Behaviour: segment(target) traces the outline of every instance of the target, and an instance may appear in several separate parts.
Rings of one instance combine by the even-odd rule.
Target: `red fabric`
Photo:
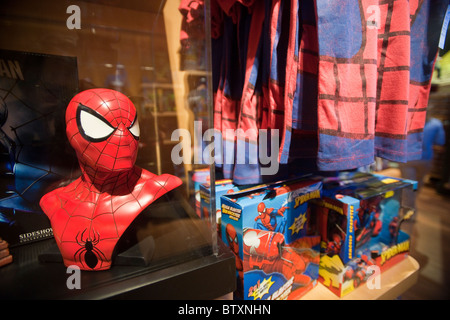
[[[375,131],[376,135],[380,135],[400,139],[405,139],[408,128],[407,124],[408,120],[409,88],[410,73],[409,69],[410,65],[410,11],[409,0],[398,1],[380,4],[381,18],[382,24],[378,32],[378,54],[377,58],[378,76],[377,83]],[[381,145],[377,145],[376,149],[387,156],[389,153],[402,152],[399,150],[387,150]]]
[[[358,140],[373,140],[375,132],[375,115],[377,87],[377,48],[378,34],[376,28],[367,28],[362,24],[361,45],[357,51],[338,53],[333,49],[335,44],[331,44],[327,54],[320,53],[318,69],[319,76],[318,81],[318,128],[319,132],[327,135]],[[351,168],[351,162],[354,158],[355,150],[342,150],[343,154],[331,154],[334,147],[319,140],[319,159],[323,153],[326,164],[322,164],[320,169],[327,170],[329,163],[334,163]],[[321,36],[321,28],[324,23],[329,24],[332,29],[336,20],[329,20],[325,13],[319,12],[319,41]],[[368,6],[377,3],[377,1],[362,1],[360,12],[367,14],[361,21],[367,21],[368,15]],[[343,28],[347,28],[344,22],[346,18],[342,16],[339,26]],[[369,156],[369,163],[373,162],[373,156]],[[328,143],[334,143],[333,139]]]
[[[260,93],[255,92],[256,79],[253,77],[257,77],[261,65],[255,65],[255,63],[261,63],[261,61],[254,60],[258,53],[258,47],[264,20],[264,1],[256,1],[252,8],[252,15],[249,33],[250,37],[249,38],[247,50],[247,57],[245,65],[245,72],[244,85],[237,128],[251,133],[245,137],[251,142],[256,144],[258,136],[257,131],[259,128],[259,118],[262,112],[262,105]],[[258,155],[251,155],[256,157]]]
[[[317,156],[317,93],[318,71],[318,45],[317,30],[314,4],[314,0],[305,0],[300,2],[297,32],[296,36],[298,49],[297,54],[298,58],[295,90],[292,95],[292,112],[291,121],[285,124],[285,131],[283,135],[284,140],[280,148],[280,162],[285,163],[295,161],[301,161],[302,167],[306,170],[312,170],[314,167],[314,162]]]
[[[204,7],[204,0],[181,0],[180,4],[178,8],[183,17],[180,32],[180,41],[182,45],[182,49],[185,50],[189,48],[190,44],[189,39],[204,39],[204,13],[203,15]],[[216,31],[218,29],[213,29]]]
[[[442,22],[446,1],[410,1],[406,0],[390,1],[364,0],[354,1],[348,0],[331,3],[336,8],[330,9],[321,1],[317,0],[320,50],[318,112],[319,136],[318,164],[320,170],[342,170],[354,168],[372,163],[375,155],[393,161],[405,162],[420,157],[420,144],[425,118],[432,68],[430,67],[437,52],[437,43],[438,29],[431,33],[430,29],[435,20],[439,26]],[[344,53],[338,42],[332,43],[333,37],[350,44],[362,42],[358,51]],[[341,6],[346,6],[349,18],[332,14]],[[359,28],[358,16],[364,13],[363,22]],[[346,30],[354,30],[353,34]],[[324,41],[323,37],[331,40]]]
[[[295,162],[306,169],[306,161],[321,170],[348,170],[373,163],[375,156],[395,161],[405,162],[420,155],[420,145],[429,92],[432,67],[437,49],[437,39],[447,3],[442,0],[404,0],[392,1],[370,0],[271,0],[265,3],[265,15],[262,21],[256,1],[247,8],[239,1],[216,0],[235,28],[224,34],[224,38],[231,37],[233,41],[223,42],[226,50],[236,50],[232,60],[223,60],[221,84],[215,94],[215,128],[223,133],[225,128],[239,128],[245,129],[280,129],[280,163],[285,164]],[[256,45],[269,46],[269,59],[264,58],[265,51]],[[248,140],[255,143],[258,134],[249,135]],[[252,172],[251,178],[259,171],[249,166],[247,170]],[[241,89],[228,92],[227,88],[235,85]],[[232,66],[243,71],[232,73]],[[255,155],[246,155],[249,160]],[[250,15],[254,20],[246,20]],[[269,24],[268,31],[263,30]]]

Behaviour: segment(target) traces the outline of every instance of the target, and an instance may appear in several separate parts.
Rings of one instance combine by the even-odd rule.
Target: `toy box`
[[[237,289],[234,298],[247,300],[288,299],[296,299],[311,289],[317,283],[320,254],[320,238],[317,232],[317,223],[308,210],[308,204],[309,200],[320,197],[321,185],[320,180],[297,180],[239,192],[229,193],[221,197],[222,223],[222,238],[236,256],[237,282]]]
[[[201,209],[201,205],[200,186],[204,183],[206,183],[210,181],[210,171],[209,167],[204,169],[200,169],[196,170],[190,172],[190,190],[193,190],[193,195],[192,199],[193,205],[198,216],[200,217],[202,216]]]
[[[77,93],[78,87],[77,62],[76,58],[27,52],[0,50],[0,187],[0,235],[11,247],[53,237],[53,232],[48,219],[39,206],[39,199],[52,188],[77,172],[78,163],[74,152],[67,141],[64,126],[64,119],[66,107],[71,98]]]
[[[410,243],[410,236],[401,229],[403,222],[407,221],[414,212],[413,204],[408,202],[411,200],[403,195],[407,190],[416,189],[417,182],[413,181],[387,177],[378,175],[361,173],[343,173],[339,177],[324,180],[322,195],[321,199],[312,201],[311,210],[318,216],[321,239],[321,256],[319,272],[319,281],[340,297],[346,295],[360,285],[368,280],[377,267],[381,272],[402,260],[408,255]]]
[[[215,185],[216,220],[218,234],[220,235],[221,230],[220,226],[221,222],[220,197],[225,194],[236,191],[243,188],[238,186],[234,185],[230,179],[224,179],[220,180],[216,180]],[[211,193],[210,183],[205,183],[200,185],[200,207],[201,217],[204,219],[208,219],[211,215],[210,208],[211,196],[210,191]]]

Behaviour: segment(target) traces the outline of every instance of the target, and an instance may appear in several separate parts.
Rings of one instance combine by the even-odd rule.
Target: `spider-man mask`
[[[66,131],[70,144],[75,150],[83,171],[89,168],[97,171],[110,171],[114,172],[131,169],[134,165],[137,156],[139,133],[139,127],[136,110],[132,102],[124,95],[116,91],[108,89],[90,89],[77,94],[70,102],[66,111]]]

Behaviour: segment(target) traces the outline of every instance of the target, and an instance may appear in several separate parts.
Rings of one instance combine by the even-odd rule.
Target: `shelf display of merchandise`
[[[142,295],[148,298],[173,298],[190,295],[186,281],[211,276],[234,265],[234,256],[217,240],[215,203],[211,203],[210,216],[197,215],[194,198],[189,187],[195,180],[195,172],[201,170],[210,174],[212,167],[202,162],[194,162],[189,156],[194,150],[194,134],[192,123],[200,123],[204,131],[210,126],[211,92],[210,50],[206,50],[205,40],[210,31],[205,8],[199,8],[195,28],[198,37],[196,50],[181,50],[180,32],[194,27],[185,24],[185,16],[179,1],[150,1],[140,4],[134,2],[76,1],[70,4],[48,0],[39,4],[29,1],[4,3],[1,8],[0,65],[0,92],[2,151],[1,164],[0,231],[2,259],[5,263],[0,270],[1,296],[28,298],[106,298]],[[193,296],[217,298],[234,290],[233,272],[227,271],[220,281],[205,283],[203,289],[191,290]],[[67,278],[67,270],[81,270],[81,290],[71,290],[62,279]],[[18,282],[48,289],[42,292],[13,285]]]
[[[408,196],[408,191],[417,189],[417,182],[370,174],[352,172],[347,174],[343,173],[337,178],[323,180],[322,198],[318,200],[313,200],[311,208],[319,221],[319,225],[321,240],[321,256],[319,272],[319,278],[321,282],[338,296],[344,296],[366,282],[369,277],[375,272],[374,265],[381,272],[400,262],[406,258],[410,249],[410,235],[402,229],[402,224],[411,218],[415,211],[414,204]]]
[[[377,275],[384,274],[394,266],[404,264],[409,255],[411,236],[405,227],[409,224],[415,210],[413,201],[408,196],[417,188],[417,182],[374,174],[352,171],[340,173],[334,177],[312,176],[281,181],[273,184],[256,185],[246,189],[232,184],[229,180],[217,181],[216,196],[220,201],[221,218],[220,223],[221,237],[236,257],[236,277],[237,289],[234,294],[235,299],[253,300],[298,299],[324,287],[339,298],[345,297]]]
[[[222,237],[236,257],[237,285],[236,298],[255,300],[262,300],[293,299],[298,298],[317,284],[320,255],[319,248],[320,240],[315,216],[310,215],[308,207],[311,199],[320,198],[322,184],[320,180],[301,179],[271,185],[267,185],[239,191],[230,192],[223,195],[220,200],[222,213],[221,228]]]

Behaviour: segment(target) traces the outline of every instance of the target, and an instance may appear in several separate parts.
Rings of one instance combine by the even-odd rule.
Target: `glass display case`
[[[232,292],[235,281],[233,271],[234,259],[217,241],[215,200],[212,196],[210,215],[198,211],[199,196],[196,177],[201,176],[203,180],[214,181],[214,168],[195,158],[204,131],[212,127],[209,1],[200,6],[178,0],[136,1],[132,0],[35,1],[3,1],[0,11],[0,92],[2,152],[1,156],[0,237],[9,244],[14,261],[0,269],[1,295],[22,296],[25,290],[19,283],[46,284],[46,292],[27,293],[39,297],[69,297],[108,298],[139,291],[142,297],[167,298],[174,297],[172,289],[167,288],[182,279],[192,281],[211,276],[217,280],[208,282],[216,295]],[[98,116],[99,110],[89,105],[93,101],[91,96],[82,101],[77,94],[81,92],[97,92],[96,97],[110,103],[104,95],[109,91],[89,91],[98,88],[113,90],[126,96],[135,107],[139,128],[135,166],[148,173],[158,188],[144,191],[155,200],[145,202],[133,186],[128,188],[132,200],[124,200],[124,194],[111,191],[104,212],[100,212],[100,200],[75,191],[63,200],[62,196],[47,201],[48,206],[57,206],[57,213],[64,209],[64,222],[55,227],[49,213],[44,214],[42,198],[58,188],[66,188],[79,179],[84,183],[88,180],[82,157],[92,157],[85,148],[73,147],[74,136],[69,134],[66,109],[70,103],[77,103],[77,127],[83,138],[90,137],[89,149],[102,139],[95,136],[99,126],[95,121],[108,119],[107,115]],[[81,272],[82,290],[69,290],[65,284],[71,264],[66,261],[61,249],[69,242],[72,246],[72,261],[75,268],[96,270],[104,260],[110,260],[112,265],[99,272]],[[105,154],[118,162],[122,157],[117,150],[108,150],[131,144],[122,142],[113,146],[108,144],[96,147],[98,160]],[[70,240],[67,230],[78,215],[89,216],[89,222],[81,227],[76,223]],[[143,206],[123,223],[120,206]],[[93,134],[83,127],[83,113],[88,117],[95,113]],[[114,240],[105,235],[108,228],[118,230]],[[111,121],[110,126],[114,136],[120,127]],[[167,189],[168,177],[177,181],[175,186]],[[78,207],[81,212],[63,205],[64,201]],[[159,294],[142,288],[158,287]],[[132,125],[123,131],[135,135]],[[107,248],[102,245],[106,240],[113,242]],[[124,102],[117,97],[117,103],[121,109]],[[223,279],[218,280],[217,272],[223,272]],[[104,199],[100,190],[95,196]],[[113,120],[124,116],[113,114]]]

